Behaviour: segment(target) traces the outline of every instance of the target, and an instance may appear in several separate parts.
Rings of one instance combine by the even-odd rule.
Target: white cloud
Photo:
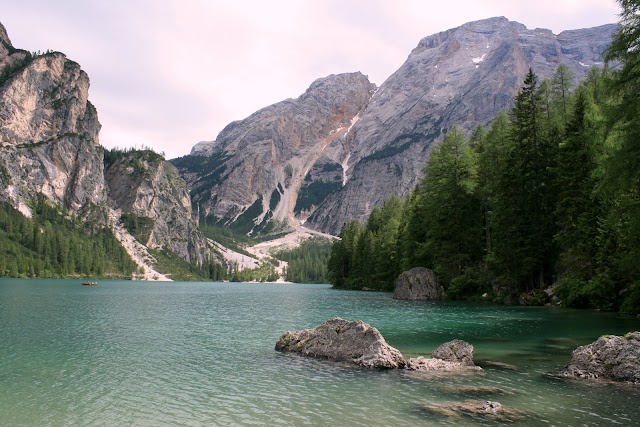
[[[618,6],[611,0],[543,0],[536,2],[494,0],[486,1],[426,2],[422,0],[400,0],[393,2],[381,0],[286,0],[229,2],[221,0],[192,0],[183,2],[146,0],[105,2],[97,0],[24,0],[3,6],[2,20],[15,46],[33,50],[59,49],[81,64],[91,77],[90,99],[96,104],[103,127],[100,141],[107,147],[148,145],[173,157],[188,153],[192,145],[201,140],[212,140],[224,126],[274,102],[300,95],[313,80],[334,73],[361,71],[379,85],[400,66],[421,38],[475,20],[502,15],[533,28],[548,28],[556,32],[611,23],[617,20]]]

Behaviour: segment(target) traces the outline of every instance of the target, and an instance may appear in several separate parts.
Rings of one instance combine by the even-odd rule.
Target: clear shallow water
[[[571,350],[604,334],[620,334],[640,329],[640,321],[610,314],[559,309],[529,308],[453,303],[394,302],[389,294],[337,291],[322,285],[160,283],[100,281],[100,287],[82,287],[78,280],[0,280],[0,426],[121,426],[282,425],[339,426],[482,425],[484,421],[466,418],[448,419],[420,410],[420,403],[470,399],[497,400],[504,405],[533,412],[536,418],[508,425],[623,425],[637,425],[640,415],[640,388],[621,386],[599,386],[550,378],[543,374],[568,364]],[[275,352],[274,343],[284,331],[312,327],[335,316],[363,320],[378,328],[389,343],[408,356],[427,354],[443,342],[460,337],[476,347],[476,362],[494,361],[516,365],[517,371],[485,365],[483,374],[460,377],[419,377],[396,371],[371,371]],[[464,394],[456,387],[469,385],[494,386],[509,391],[508,395]]]

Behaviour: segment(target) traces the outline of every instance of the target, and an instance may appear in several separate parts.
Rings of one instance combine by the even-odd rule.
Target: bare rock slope
[[[185,260],[202,264],[207,258],[208,246],[193,217],[190,199],[184,182],[180,177],[176,168],[159,155],[150,150],[113,153],[113,158],[106,162],[105,177],[110,205],[119,210],[126,222],[137,224],[136,237],[144,246],[153,249],[167,249],[177,254]]]
[[[338,233],[344,222],[355,219],[366,220],[372,208],[392,195],[404,195],[413,189],[420,179],[432,147],[454,125],[468,132],[479,124],[486,125],[501,111],[510,108],[530,66],[542,78],[550,77],[559,64],[565,64],[581,80],[591,67],[602,64],[602,53],[609,44],[616,25],[611,25],[590,29],[563,32],[558,35],[543,29],[528,30],[524,25],[500,17],[470,23],[424,38],[411,53],[404,64],[382,84],[343,143],[350,150],[346,185],[326,199],[309,219],[311,225],[326,232]]]
[[[366,106],[375,90],[375,86],[361,73],[330,75],[317,80],[298,99],[289,99],[265,108],[243,120],[229,124],[213,142],[198,143],[192,150],[192,155],[173,161],[189,185],[193,201],[203,213],[226,225],[232,224],[245,232],[260,231],[271,221],[287,226],[299,224],[311,210],[329,194],[342,186],[344,177],[343,164],[348,156],[341,140],[350,129],[358,116]]]
[[[455,124],[467,132],[481,124],[486,125],[501,111],[510,107],[530,66],[542,78],[550,77],[559,64],[565,64],[581,80],[591,67],[602,64],[601,57],[617,27],[613,25],[554,34],[548,29],[528,29],[522,24],[500,17],[470,23],[424,38],[411,53],[404,64],[377,89],[360,73],[331,76],[314,82],[306,93],[297,99],[284,101],[266,108],[241,121],[229,124],[214,141],[196,144],[190,155],[174,162],[186,179],[195,202],[203,209],[226,224],[235,224],[245,231],[258,230],[272,219],[291,225],[305,220],[308,226],[336,235],[346,221],[365,220],[373,208],[392,195],[406,195],[420,179],[432,146]]]

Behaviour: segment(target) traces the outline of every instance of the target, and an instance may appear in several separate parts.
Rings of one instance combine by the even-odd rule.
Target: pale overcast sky
[[[102,127],[100,141],[106,147],[149,146],[171,158],[187,154],[197,141],[213,140],[227,123],[244,118],[261,108],[284,99],[298,97],[317,78],[338,73],[360,71],[378,86],[399,67],[421,38],[471,21],[503,15],[530,28],[549,28],[556,34],[564,30],[592,27],[617,22],[618,6],[614,0],[459,0],[445,1],[407,0],[251,0],[244,1],[202,0],[55,0],[0,0],[0,17],[15,47],[33,51],[50,49],[60,51],[80,64],[91,78],[90,100],[96,105]]]

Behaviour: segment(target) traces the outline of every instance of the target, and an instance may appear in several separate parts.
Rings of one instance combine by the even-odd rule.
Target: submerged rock
[[[492,386],[486,386],[464,385],[458,385],[454,386],[448,386],[444,388],[447,392],[454,394],[481,395],[494,394],[511,395],[515,394],[512,392],[498,387]]]
[[[436,275],[433,271],[423,267],[417,267],[401,273],[396,280],[393,298],[401,300],[443,300],[445,297],[444,288],[438,283]]]
[[[572,378],[597,379],[630,382],[640,384],[640,332],[635,331],[622,336],[607,335],[601,337],[591,344],[579,347],[573,351],[570,364],[564,370],[559,373],[560,376]]]
[[[454,417],[467,416],[477,418],[481,418],[499,421],[517,421],[526,419],[530,417],[529,412],[503,406],[499,402],[476,400],[466,400],[461,402],[448,402],[426,403],[420,406],[421,408],[434,414],[449,417]]]
[[[371,368],[403,368],[406,363],[401,353],[396,348],[389,346],[378,330],[360,320],[350,321],[338,318],[327,321],[315,328],[298,331],[288,331],[279,338],[274,349],[278,351],[299,353],[305,356],[326,358],[336,361],[350,362],[360,366]]]
[[[518,370],[518,367],[514,365],[503,362],[493,361],[487,360],[483,360],[478,363],[482,366],[495,368],[507,370]]]

